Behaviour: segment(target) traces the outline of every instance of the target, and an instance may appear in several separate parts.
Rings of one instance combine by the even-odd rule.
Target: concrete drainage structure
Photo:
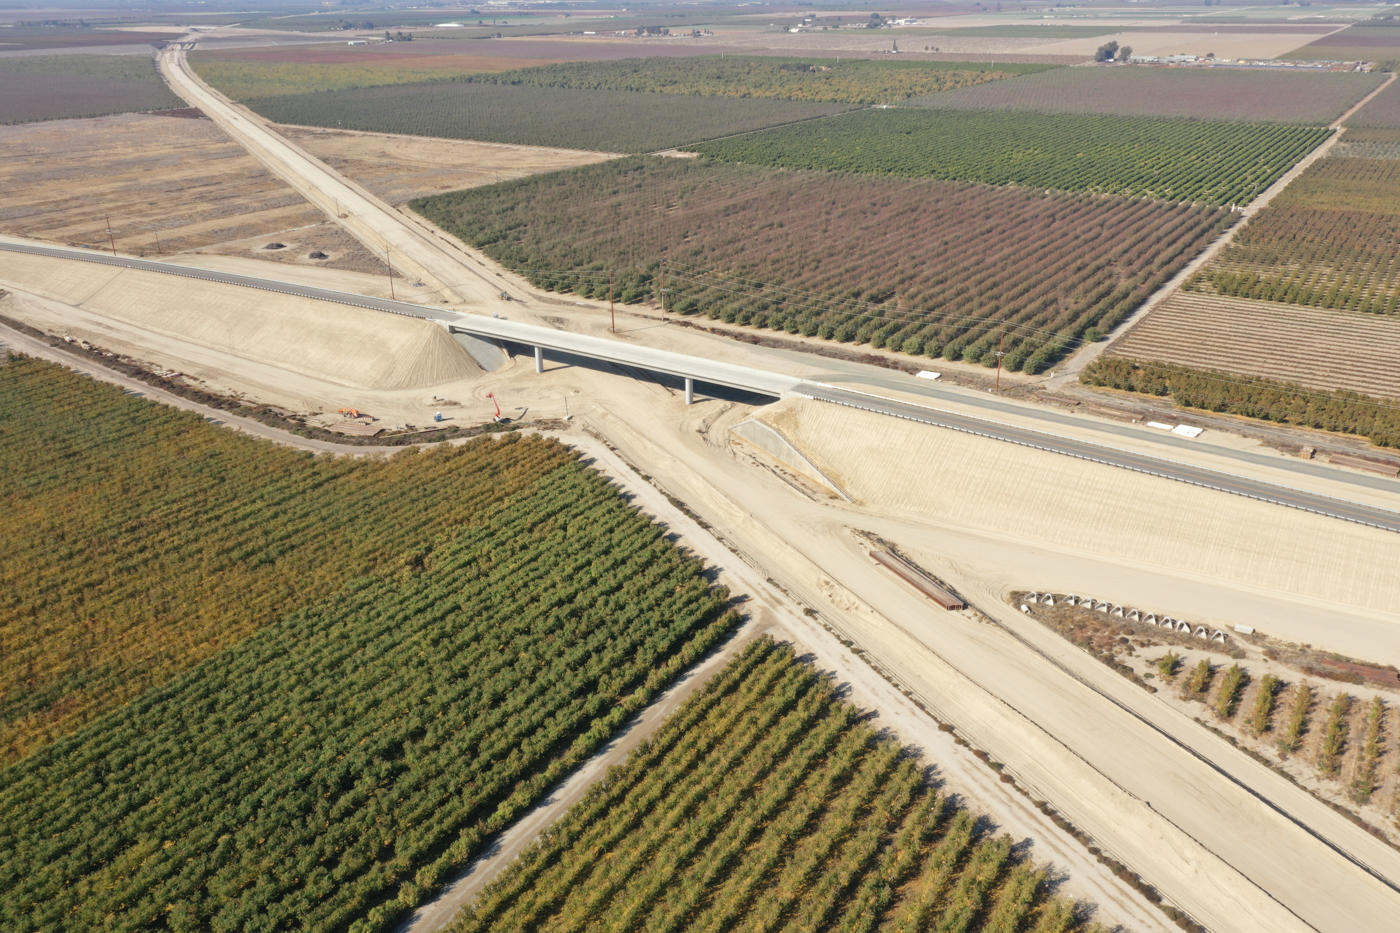
[[[1202,624],[1194,625],[1184,620],[1147,613],[1106,600],[1100,601],[1092,597],[1079,597],[1072,593],[1057,598],[1069,605],[1076,605],[1082,608],[1091,609],[1130,621],[1164,628],[1210,642],[1228,644],[1228,637],[1223,630],[1210,628]],[[1051,593],[1031,592],[1025,596],[1020,608],[1023,612],[1032,613],[1027,604],[1055,605],[1057,597]],[[1247,633],[1254,633],[1254,627],[1237,625],[1235,630]]]

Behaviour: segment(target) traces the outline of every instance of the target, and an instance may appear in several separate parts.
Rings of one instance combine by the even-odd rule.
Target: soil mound
[[[140,328],[197,343],[242,359],[256,361],[345,385],[370,389],[412,389],[472,377],[484,371],[444,328],[428,321],[252,289],[161,274],[7,252],[1,277],[8,283]]]

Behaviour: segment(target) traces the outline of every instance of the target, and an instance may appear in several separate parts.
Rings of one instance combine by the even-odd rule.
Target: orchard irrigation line
[[[1149,455],[1139,455],[1146,459],[1181,468],[1181,472],[1160,471],[1132,462],[1127,451],[1118,459],[1111,455],[1112,449],[1094,443],[974,417],[942,412],[914,404],[884,398],[875,394],[818,383],[830,395],[816,394],[800,385],[793,393],[815,401],[826,402],[991,439],[1226,493],[1400,534],[1400,514],[1379,507],[1295,489],[1298,498],[1291,500],[1282,492],[1287,488],[1240,475],[1224,473]],[[880,407],[875,401],[927,411],[927,416],[891,407]],[[1327,507],[1329,502],[1355,507],[1359,515]],[[872,404],[860,404],[858,400],[841,398],[843,392],[872,399]],[[1101,449],[1105,452],[1101,457],[1075,448],[1071,444]],[[1020,432],[1048,439],[1040,443],[1012,432]],[[1215,482],[1193,476],[1188,471],[1221,479]],[[987,426],[983,428],[958,423],[959,418]],[[1066,441],[1064,446],[1053,445],[1052,440]],[[1375,520],[1359,517],[1368,511]],[[1228,480],[1236,480],[1240,485],[1232,487]],[[1261,490],[1280,490],[1272,495]]]

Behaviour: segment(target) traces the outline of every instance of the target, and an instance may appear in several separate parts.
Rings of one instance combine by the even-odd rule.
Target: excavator
[[[352,419],[358,419],[364,417],[370,417],[366,414],[361,412],[357,409],[351,408],[341,408],[337,411],[340,415],[347,416]]]

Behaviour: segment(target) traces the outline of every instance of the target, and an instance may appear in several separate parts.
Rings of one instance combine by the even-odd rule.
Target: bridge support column
[[[685,405],[690,405],[694,403],[694,379],[687,376],[684,380],[685,400]]]
[[[544,370],[543,365],[544,358],[543,354],[544,352],[542,346],[537,346],[534,348],[535,360],[535,370],[537,374],[543,373]]]

